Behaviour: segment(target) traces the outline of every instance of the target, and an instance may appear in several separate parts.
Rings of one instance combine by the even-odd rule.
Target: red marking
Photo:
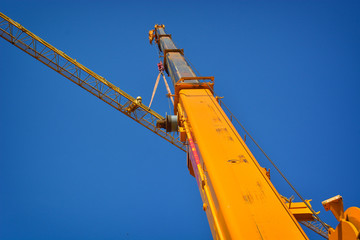
[[[190,146],[190,147],[194,157],[196,164],[200,164],[200,161],[198,153],[197,153],[195,145],[191,137],[188,138]]]
[[[163,72],[164,71],[164,67],[162,62],[161,61],[157,64],[159,72]]]

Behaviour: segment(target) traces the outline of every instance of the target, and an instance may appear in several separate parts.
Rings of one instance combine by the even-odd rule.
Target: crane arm
[[[344,212],[341,196],[337,196],[324,201],[323,205],[326,210],[331,210],[339,223],[335,230],[323,222],[322,222],[310,205],[310,200],[305,200],[297,193],[303,202],[294,202],[281,196],[277,191],[270,180],[267,170],[261,167],[220,105],[218,97],[213,96],[214,77],[197,77],[185,59],[183,50],[177,48],[172,39],[170,34],[166,34],[164,25],[155,25],[155,29],[149,32],[150,44],[154,39],[163,55],[165,68],[172,79],[175,90],[174,111],[178,116],[167,116],[166,122],[159,122],[159,126],[163,127],[170,131],[179,131],[181,141],[188,142],[188,165],[190,173],[196,179],[203,202],[203,208],[207,215],[214,239],[309,239],[300,227],[299,222],[329,240],[352,239],[359,239],[360,233],[360,208],[351,207]]]
[[[213,92],[214,81],[213,77],[206,77],[196,76],[184,57],[183,51],[175,46],[170,35],[166,34],[164,25],[156,25],[154,37],[158,46],[164,57],[165,68],[172,79],[175,89],[175,100],[174,111],[177,115],[178,131],[186,133],[181,139],[189,143],[188,158],[188,164],[190,172],[196,179],[203,202],[203,208],[207,215],[209,223],[214,239],[308,239],[295,218],[278,193],[263,169],[252,154],[219,104]],[[166,129],[176,131],[176,128],[172,128],[174,118],[170,117],[165,124]]]
[[[161,129],[156,127],[156,122],[165,118],[144,105],[139,101],[111,83],[101,76],[95,73],[67,55],[54,47],[25,28],[21,25],[0,12],[0,36],[6,40],[38,60],[55,71],[110,105],[153,132],[182,150],[186,151],[185,145],[173,134],[168,133]]]

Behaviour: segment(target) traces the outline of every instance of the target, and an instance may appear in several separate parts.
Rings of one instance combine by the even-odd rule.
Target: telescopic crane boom
[[[190,173],[196,178],[203,202],[203,208],[207,215],[214,239],[308,239],[298,222],[309,223],[312,228],[310,221],[318,216],[311,208],[308,200],[301,203],[293,203],[280,195],[271,182],[266,170],[260,166],[233,125],[220,106],[213,90],[214,78],[197,76],[184,58],[184,51],[176,47],[170,34],[165,33],[165,25],[155,25],[155,29],[149,32],[150,43],[154,40],[162,53],[165,68],[172,80],[175,90],[175,100],[174,111],[177,116],[167,116],[166,121],[159,121],[159,125],[169,131],[179,131],[181,141],[188,143],[188,165]],[[352,216],[352,223],[346,221],[346,226],[353,226],[345,233],[338,230],[340,238],[335,238],[334,229],[329,229],[329,239],[345,239],[343,236],[352,236],[346,239],[356,239],[359,235],[360,209],[355,207]],[[334,215],[344,217],[338,221],[345,221],[343,212]],[[321,222],[326,230],[327,225]]]
[[[163,54],[165,67],[171,78],[175,88],[175,113],[178,113],[178,120],[181,132],[186,135],[186,139],[189,144],[189,168],[196,178],[203,201],[205,210],[210,224],[214,239],[308,239],[293,215],[287,207],[264,171],[259,165],[232,124],[219,105],[213,94],[213,78],[196,76],[194,72],[186,61],[183,55],[183,50],[177,48],[173,42],[170,35],[166,34],[163,25],[155,25],[155,40]],[[167,121],[166,126],[172,123]]]
[[[6,40],[89,92],[118,110],[169,142],[188,153],[188,167],[191,175],[195,176],[203,201],[203,208],[207,215],[214,239],[308,239],[297,221],[299,221],[326,237],[325,232],[310,221],[318,221],[317,214],[312,210],[308,200],[301,203],[293,203],[291,199],[286,199],[279,194],[271,182],[267,170],[261,167],[220,106],[213,90],[214,84],[214,77],[197,76],[184,58],[184,51],[176,47],[170,35],[166,34],[164,25],[156,25],[154,30],[150,31],[150,42],[155,41],[163,54],[165,69],[170,76],[175,89],[174,110],[176,115],[163,117],[144,105],[140,97],[134,98],[43,40],[0,12],[0,36]],[[326,210],[331,210],[340,223],[335,230],[320,222],[328,233],[329,240],[344,239],[359,240],[360,222],[360,208],[352,207],[344,212],[341,195],[322,202]]]

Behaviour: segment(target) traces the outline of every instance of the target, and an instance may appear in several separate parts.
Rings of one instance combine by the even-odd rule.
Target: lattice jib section
[[[318,234],[326,239],[328,239],[328,230],[324,227],[323,226],[320,222],[316,221],[300,221],[300,223],[312,230]]]
[[[156,128],[156,121],[164,118],[160,115],[149,108],[142,104],[136,103],[135,99],[105,79],[85,67],[59,50],[55,48],[0,12],[0,36],[46,65],[52,69],[89,92],[118,110],[153,132],[184,151],[186,151],[186,147],[179,140],[175,135],[167,133],[161,129]],[[133,104],[137,106],[129,111],[129,107]]]

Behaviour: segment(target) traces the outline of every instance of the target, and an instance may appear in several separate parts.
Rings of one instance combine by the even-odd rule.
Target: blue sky
[[[360,205],[360,194],[358,190],[360,130],[360,47],[360,4],[356,1],[202,1],[104,1],[13,1],[3,0],[0,4],[0,11],[95,72],[104,77],[134,97],[141,95],[145,102],[149,102],[157,73],[157,49],[148,43],[147,32],[157,23],[166,25],[166,30],[203,76],[215,76],[215,90],[236,115],[304,197],[311,200],[315,210],[320,211],[324,221],[335,226],[335,218],[321,206],[321,201],[339,194],[343,196],[345,208]],[[176,148],[2,39],[0,39],[0,235],[1,239],[210,239],[211,235],[195,180],[188,173],[185,154]],[[165,87],[161,85],[153,104],[153,109],[164,115],[170,111],[165,94]],[[293,194],[272,170],[272,179],[279,192],[289,197]],[[311,240],[322,238],[307,231]],[[260,165],[268,166],[259,156]]]

